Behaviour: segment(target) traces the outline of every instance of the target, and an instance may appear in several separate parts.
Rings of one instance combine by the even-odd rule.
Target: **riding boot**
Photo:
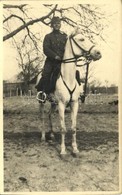
[[[37,92],[42,91],[43,91],[43,79],[42,77],[39,81],[39,82],[35,87],[37,90]]]
[[[51,101],[51,104],[55,104],[56,106],[57,102],[57,101],[55,97],[54,93],[51,93],[47,95],[47,99],[50,103]]]

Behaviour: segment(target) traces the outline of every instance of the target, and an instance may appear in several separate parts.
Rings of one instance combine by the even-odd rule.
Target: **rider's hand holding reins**
[[[56,60],[61,61],[61,60],[60,56],[56,56],[55,59]]]

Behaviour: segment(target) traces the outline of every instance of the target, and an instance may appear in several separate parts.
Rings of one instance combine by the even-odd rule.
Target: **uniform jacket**
[[[57,55],[60,56],[61,60],[63,57],[64,51],[67,38],[67,36],[64,32],[58,31],[52,31],[52,32],[46,35],[43,42],[43,49],[44,53],[47,57],[46,61],[51,60],[51,61],[55,60],[55,58]]]

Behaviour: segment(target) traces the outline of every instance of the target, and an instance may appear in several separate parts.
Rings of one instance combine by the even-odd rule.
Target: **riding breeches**
[[[47,93],[51,92],[50,91],[51,85],[50,80],[51,82],[51,77],[52,73],[57,74],[57,70],[55,73],[56,68],[57,69],[59,70],[58,73],[60,71],[60,67],[61,63],[62,62],[56,61],[51,62],[53,61],[50,62],[49,60],[46,60],[45,63],[44,68],[42,74],[42,84],[43,82],[42,87],[44,89],[41,89]]]

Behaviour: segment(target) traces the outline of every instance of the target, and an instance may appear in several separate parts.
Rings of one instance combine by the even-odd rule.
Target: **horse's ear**
[[[70,36],[74,36],[82,32],[81,31],[81,30],[79,26],[77,24],[74,28],[74,30],[70,35]]]
[[[76,34],[82,33],[81,32],[81,26],[80,28],[79,24],[78,22],[75,28],[76,32]]]

